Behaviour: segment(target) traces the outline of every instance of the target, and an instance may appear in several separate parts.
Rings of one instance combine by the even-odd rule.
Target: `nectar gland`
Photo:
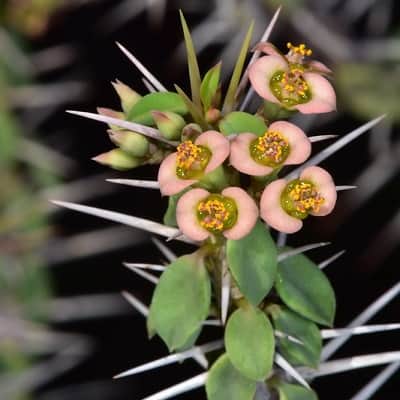
[[[281,196],[281,203],[284,210],[290,215],[299,219],[303,219],[307,217],[310,212],[318,212],[322,204],[324,204],[325,200],[317,190],[314,184],[308,181],[296,179],[288,183]]]
[[[290,150],[289,142],[280,132],[274,131],[267,131],[264,135],[258,138],[251,142],[250,147],[250,153],[253,159],[258,163],[274,168],[279,166],[285,161],[289,154]]]
[[[179,145],[177,148],[177,158],[176,173],[179,178],[184,179],[190,179],[199,177],[204,171],[211,157],[211,153],[209,149],[203,146],[194,145],[192,141],[188,140]]]
[[[197,215],[200,225],[207,230],[213,233],[220,233],[227,229],[233,227],[237,220],[238,211],[234,200],[228,197],[216,194],[212,194],[197,204]]]

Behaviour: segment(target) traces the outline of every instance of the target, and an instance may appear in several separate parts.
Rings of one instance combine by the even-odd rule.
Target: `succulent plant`
[[[118,170],[129,170],[143,164],[161,164],[157,181],[112,179],[116,183],[159,190],[170,198],[163,224],[138,217],[62,201],[53,201],[58,205],[141,229],[195,246],[195,252],[178,257],[159,244],[169,261],[170,265],[126,264],[134,272],[156,285],[149,309],[130,293],[123,293],[128,301],[146,318],[149,336],[159,335],[173,354],[162,359],[137,367],[117,376],[121,377],[191,358],[208,371],[147,398],[162,400],[205,385],[208,399],[266,399],[274,396],[289,400],[318,398],[309,385],[314,378],[355,368],[399,361],[399,352],[384,353],[331,361],[326,361],[351,335],[399,328],[399,324],[363,326],[376,311],[400,291],[398,284],[345,328],[333,329],[336,303],[334,291],[322,270],[341,254],[336,254],[318,265],[302,253],[327,243],[308,244],[294,249],[285,246],[285,235],[300,230],[308,215],[323,216],[333,211],[338,192],[354,188],[334,183],[331,175],[317,165],[380,122],[384,116],[378,117],[340,138],[321,152],[309,158],[313,142],[332,139],[333,135],[307,136],[301,129],[282,119],[297,113],[323,113],[335,110],[336,100],[333,88],[326,76],[331,71],[320,62],[306,61],[311,52],[303,43],[297,46],[288,43],[289,54],[283,55],[267,41],[279,14],[278,9],[246,68],[245,63],[252,36],[252,25],[246,34],[226,92],[222,95],[219,63],[201,77],[190,33],[182,13],[181,18],[188,58],[191,97],[175,84],[176,92],[169,92],[124,46],[118,45],[142,73],[150,93],[143,96],[118,81],[114,86],[121,100],[121,111],[100,108],[99,114],[75,111],[69,113],[108,123],[110,138],[117,147],[93,159]],[[203,328],[209,325],[221,327],[223,339],[200,345],[195,344]],[[246,105],[256,94],[261,95],[256,113],[248,112]],[[210,367],[205,354],[213,352],[218,358]],[[299,165],[284,176],[286,165]],[[323,348],[322,339],[337,337]],[[270,227],[280,231],[278,239],[274,239]],[[146,270],[162,271],[160,278]]]

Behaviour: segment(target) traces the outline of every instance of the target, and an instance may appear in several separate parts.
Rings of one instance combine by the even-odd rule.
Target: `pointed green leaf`
[[[190,81],[192,96],[193,101],[196,106],[201,107],[200,95],[200,91],[201,79],[197,58],[193,43],[190,32],[182,11],[180,9],[180,18],[183,31],[187,55],[188,66]]]
[[[230,270],[242,294],[254,305],[258,305],[271,289],[276,276],[277,262],[277,250],[274,242],[269,232],[264,224],[258,221],[252,231],[244,238],[237,240],[227,240],[227,257]]]
[[[236,111],[228,114],[220,121],[219,125],[220,131],[226,135],[247,132],[253,133],[259,136],[263,135],[268,129],[264,121],[260,117],[244,112]]]
[[[302,344],[297,343],[285,338],[280,338],[277,340],[280,353],[282,354],[287,361],[294,365],[305,365],[313,368],[317,368],[319,364],[322,345],[322,341],[320,331],[315,323],[302,317],[296,313],[283,306],[273,305],[268,308],[268,312],[271,316],[275,329],[288,335],[300,340]]]
[[[312,390],[299,385],[290,384],[281,382],[277,385],[277,389],[279,393],[279,400],[318,400],[316,393]]]
[[[252,400],[256,390],[256,382],[248,379],[242,375],[234,368],[226,354],[222,354],[212,366],[208,374],[206,384],[207,400]]]
[[[207,129],[208,125],[202,115],[201,111],[190,99],[186,94],[178,85],[174,85],[175,88],[177,92],[185,104],[194,121],[198,124],[203,128]]]
[[[168,206],[163,218],[163,223],[166,225],[170,226],[177,227],[176,216],[176,206],[178,201],[182,194],[180,193],[168,197]]]
[[[220,62],[208,71],[204,77],[200,88],[200,92],[201,100],[203,104],[205,110],[209,109],[216,94],[219,86],[220,81],[221,63]]]
[[[254,22],[252,22],[248,30],[244,40],[236,63],[227,92],[224,103],[223,108],[223,112],[228,112],[232,110],[234,106],[236,93],[237,88],[239,83],[243,68],[245,62],[251,39],[253,31],[254,26]]]
[[[254,380],[259,381],[265,379],[272,369],[274,354],[275,341],[272,327],[266,315],[258,309],[248,304],[247,306],[237,309],[230,317],[227,324],[225,332],[225,345],[228,356],[235,368],[248,378]]]
[[[334,292],[330,283],[324,274],[315,263],[305,256],[301,254],[286,259],[279,264],[275,287],[283,301],[287,306],[301,315],[313,321],[330,327],[333,323],[336,305]]]
[[[202,322],[208,315],[210,304],[210,280],[206,269],[204,263],[203,257],[196,253],[179,258],[169,265],[162,275],[154,293],[150,307],[148,327],[150,332],[155,330],[167,345],[170,351],[178,349],[186,345],[190,339],[200,327]]]
[[[131,109],[127,115],[127,120],[145,125],[154,125],[154,120],[151,114],[152,111],[169,111],[183,115],[187,113],[188,111],[186,104],[178,94],[171,92],[157,92],[148,94],[141,98]]]

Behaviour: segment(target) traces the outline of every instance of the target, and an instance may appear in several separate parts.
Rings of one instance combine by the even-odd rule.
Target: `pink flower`
[[[213,194],[204,189],[199,188],[193,189],[184,194],[178,201],[176,211],[176,216],[178,227],[185,235],[194,240],[199,241],[203,241],[211,235],[217,235],[221,234],[229,239],[237,240],[247,235],[255,225],[258,217],[258,209],[253,199],[242,189],[238,187],[229,187],[223,190],[221,194]]]
[[[270,174],[276,168],[286,165],[293,165],[302,163],[308,158],[311,152],[311,143],[303,131],[296,126],[288,122],[282,121],[278,121],[271,124],[264,135],[260,137],[252,133],[242,133],[237,136],[231,144],[230,162],[234,168],[241,172],[255,176],[262,176]]]
[[[337,196],[336,187],[330,174],[322,168],[315,166],[307,168],[301,173],[300,178],[288,182],[284,179],[277,180],[269,184],[265,189],[261,197],[260,204],[260,210],[261,218],[265,220],[271,227],[285,233],[294,233],[301,229],[303,224],[302,220],[310,214],[316,216],[325,216],[332,212],[336,202]]]
[[[304,44],[297,46],[287,43],[289,50],[288,55],[283,55],[270,43],[261,43],[255,48],[269,55],[260,58],[249,67],[249,79],[255,91],[262,97],[271,102],[279,104],[288,109],[296,109],[301,112],[306,114],[313,113],[323,113],[332,111],[336,109],[336,96],[333,88],[327,79],[320,74],[327,74],[331,72],[328,67],[317,61],[304,62],[304,57],[312,54],[311,50],[306,48]]]
[[[166,157],[161,164],[159,169],[158,178],[162,195],[172,195],[180,192],[187,187],[195,183],[206,174],[213,171],[225,161],[229,154],[230,148],[229,140],[220,133],[216,131],[207,131],[199,135],[195,142],[188,140],[180,144],[175,152]]]

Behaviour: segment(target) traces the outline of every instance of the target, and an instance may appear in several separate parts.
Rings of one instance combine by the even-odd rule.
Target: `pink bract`
[[[160,190],[163,195],[173,195],[178,193],[187,187],[190,186],[198,181],[198,179],[183,179],[178,177],[176,173],[177,152],[175,152],[165,158],[160,166],[158,174],[158,181],[160,185]],[[205,169],[204,174],[211,172],[221,165],[229,155],[230,145],[229,140],[220,133],[216,131],[206,131],[197,138],[194,144],[206,147],[211,151],[211,157]]]
[[[298,231],[302,228],[303,224],[302,220],[293,217],[286,213],[281,204],[281,195],[287,184],[286,179],[279,179],[269,184],[265,189],[261,197],[260,204],[260,214],[262,219],[271,227],[281,232],[290,234]]]
[[[199,224],[197,216],[197,206],[200,201],[210,195],[210,192],[204,189],[199,188],[195,188],[182,195],[177,204],[176,211],[176,218],[179,229],[188,237],[196,241],[203,241],[212,234]]]
[[[334,208],[337,198],[337,193],[335,184],[331,175],[325,170],[321,168],[316,166],[306,168],[301,174],[299,179],[308,180],[313,183],[318,191],[325,200],[321,206],[318,212],[310,212],[311,215],[318,216],[324,216],[330,214]]]

